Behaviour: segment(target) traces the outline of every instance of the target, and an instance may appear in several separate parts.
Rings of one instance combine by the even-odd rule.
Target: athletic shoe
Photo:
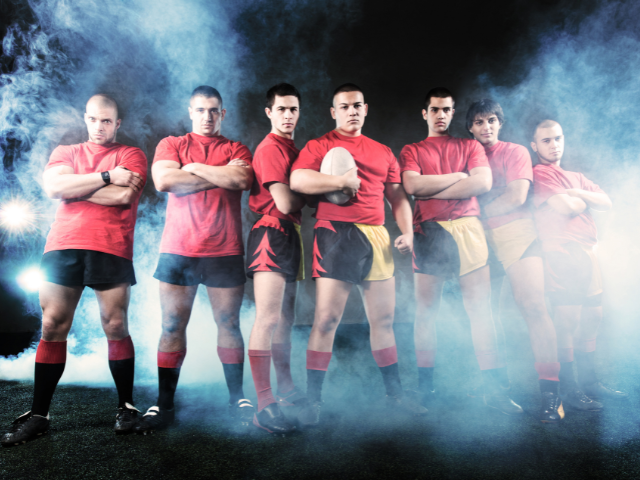
[[[615,390],[604,385],[598,381],[588,385],[581,385],[581,389],[588,397],[593,398],[599,399],[622,400],[628,398],[628,394],[624,392]]]
[[[49,425],[49,414],[45,417],[38,415],[32,415],[29,411],[16,419],[12,424],[9,432],[2,436],[0,440],[2,446],[7,447],[19,445],[35,439],[47,433]]]
[[[408,395],[403,393],[393,396],[387,395],[386,398],[387,407],[395,412],[417,416],[424,415],[428,413],[427,409]]]
[[[155,406],[151,406],[142,417],[134,428],[135,433],[147,434],[157,430],[162,430],[173,424],[175,417],[175,408],[170,409],[166,409]]]
[[[241,399],[234,403],[230,403],[228,407],[231,418],[238,421],[243,426],[248,426],[252,420],[254,415],[255,410],[250,400],[246,399]]]
[[[270,433],[281,434],[287,434],[292,432],[297,428],[290,423],[282,413],[277,403],[271,403],[262,410],[254,414],[253,419],[253,424],[257,427],[265,430]]]
[[[291,391],[286,393],[277,392],[276,399],[281,407],[302,407],[307,404],[307,398],[305,393],[295,386]]]
[[[507,415],[520,415],[524,413],[522,407],[517,404],[512,400],[509,397],[506,393],[499,392],[499,393],[491,395],[484,395],[484,402],[487,406],[498,410],[503,413]]]
[[[562,402],[559,395],[549,392],[543,392],[541,395],[542,402],[541,403],[541,408],[539,418],[542,423],[558,423],[563,419],[565,415]]]
[[[576,388],[565,394],[560,395],[564,405],[568,406],[575,409],[585,411],[597,411],[603,409],[603,404],[596,401],[588,397],[580,390]]]
[[[123,434],[132,433],[140,421],[138,416],[139,410],[129,403],[125,403],[124,407],[119,407],[114,428],[115,434]]]
[[[320,413],[324,402],[320,401],[316,401],[314,402],[308,402],[300,411],[297,416],[297,419],[301,426],[305,427],[309,427],[316,426],[320,423]]]

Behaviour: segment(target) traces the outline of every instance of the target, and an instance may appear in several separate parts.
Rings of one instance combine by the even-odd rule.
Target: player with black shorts
[[[478,197],[482,210],[482,221],[490,252],[490,257],[496,260],[490,264],[492,283],[492,293],[496,300],[493,310],[497,331],[500,354],[504,357],[504,332],[500,318],[499,301],[504,274],[508,276],[515,301],[528,327],[542,399],[539,417],[542,422],[549,423],[559,422],[565,415],[558,393],[558,376],[560,365],[557,360],[557,346],[555,329],[546,307],[544,296],[544,271],[541,246],[538,240],[532,213],[527,202],[527,195],[533,179],[532,163],[528,150],[523,146],[499,140],[499,133],[504,121],[504,114],[500,105],[494,101],[485,99],[472,104],[467,112],[466,127],[474,138],[483,145],[492,171],[493,184],[491,191]]]
[[[397,350],[393,330],[395,299],[395,282],[391,240],[385,226],[384,199],[388,200],[402,234],[394,242],[400,253],[407,254],[412,251],[413,239],[410,205],[401,183],[396,159],[389,148],[361,134],[368,108],[361,89],[354,84],[345,84],[335,89],[331,113],[336,122],[336,129],[306,144],[292,167],[291,188],[300,193],[315,195],[341,191],[352,198],[341,206],[330,202],[323,195],[320,199],[315,216],[317,220],[314,231],[313,262],[313,277],[316,281],[316,309],[307,352],[307,391],[308,403],[298,414],[298,421],[304,426],[318,425],[320,418],[322,384],[331,359],[334,337],[353,284],[359,285],[371,331],[370,336],[372,352],[384,379],[388,405],[394,410],[419,415],[427,413],[425,409],[403,394],[398,368]],[[356,167],[341,175],[329,175],[318,172],[326,153],[336,147],[347,149],[355,161]]]
[[[253,279],[256,310],[256,317],[249,341],[249,358],[258,400],[257,411],[252,422],[258,427],[273,433],[287,433],[296,429],[280,411],[280,406],[302,406],[306,401],[306,395],[293,384],[290,367],[291,347],[291,333],[294,317],[297,281],[304,279],[302,240],[300,234],[301,210],[305,203],[304,198],[291,190],[289,186],[290,169],[299,152],[295,145],[293,138],[300,113],[300,94],[294,86],[282,82],[268,90],[266,97],[267,103],[265,111],[271,123],[271,131],[259,145],[255,151],[252,164],[255,176],[249,200],[250,209],[261,216],[253,226],[249,235],[246,259],[247,275]],[[271,389],[270,372],[272,358],[276,372],[278,391],[275,398]]]
[[[465,308],[471,323],[471,330],[475,354],[482,372],[485,404],[506,414],[515,415],[522,414],[524,410],[510,399],[506,391],[500,388],[501,379],[506,377],[506,368],[497,351],[496,334],[491,311],[491,295],[487,244],[481,222],[478,218],[480,211],[476,196],[489,192],[492,185],[491,171],[484,149],[476,140],[454,138],[449,135],[448,128],[454,114],[455,101],[450,91],[444,88],[435,88],[428,92],[422,114],[429,127],[429,136],[421,142],[405,146],[400,156],[403,184],[407,192],[416,197],[413,223],[415,227],[414,270],[416,299],[415,340],[420,392],[424,405],[434,393],[433,378],[437,345],[436,326],[444,281],[450,277],[458,278]]]
[[[137,430],[144,433],[169,426],[175,419],[174,396],[182,364],[186,354],[186,332],[198,286],[205,284],[218,329],[217,352],[222,364],[230,395],[229,414],[242,423],[248,423],[253,415],[253,407],[243,394],[244,345],[239,325],[239,317],[246,279],[244,270],[241,211],[241,191],[250,189],[253,177],[250,151],[242,143],[231,141],[220,134],[221,125],[226,113],[220,93],[212,87],[200,86],[193,91],[190,100],[189,112],[192,123],[192,133],[179,137],[167,137],[160,142],[156,150],[152,170],[155,187],[162,192],[168,192],[167,215],[160,248],[160,256],[154,276],[159,281],[162,316],[162,332],[158,349],[159,396],[157,405],[150,407],[143,417]]]
[[[49,425],[49,410],[54,391],[65,368],[67,349],[67,337],[73,321],[75,310],[86,285],[94,290],[98,301],[103,328],[108,341],[109,366],[117,388],[119,400],[115,426],[115,433],[131,433],[139,418],[133,401],[134,347],[128,331],[128,308],[131,288],[136,282],[132,261],[134,232],[139,198],[147,176],[147,159],[140,149],[116,143],[116,135],[121,123],[116,102],[109,95],[97,94],[88,101],[84,118],[90,139],[83,144],[58,146],[52,153],[43,175],[43,187],[48,197],[60,200],[54,222],[48,235],[41,267],[45,277],[39,293],[42,310],[42,335],[36,354],[33,403],[31,410],[14,421],[10,431],[1,438],[2,445],[9,446],[25,443],[47,432]]]
[[[553,309],[553,319],[556,328],[558,348],[560,392],[564,405],[581,410],[600,410],[603,404],[597,400],[626,398],[626,394],[603,385],[596,376],[594,362],[598,329],[602,320],[602,297],[603,287],[597,258],[594,249],[597,243],[597,228],[589,210],[605,211],[611,208],[611,202],[606,193],[580,173],[565,171],[560,166],[564,150],[564,137],[562,127],[554,120],[543,120],[535,129],[531,147],[537,154],[540,163],[534,167],[534,215],[545,258],[545,288]],[[574,353],[577,361],[578,382],[576,382],[573,370]]]

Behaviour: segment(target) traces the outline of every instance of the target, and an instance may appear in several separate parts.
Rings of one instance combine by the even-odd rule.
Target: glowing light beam
[[[42,273],[38,267],[30,267],[21,273],[17,278],[17,282],[20,287],[27,292],[34,292],[38,291],[43,281],[44,277]]]
[[[0,207],[0,225],[8,229],[16,231],[23,230],[33,227],[34,216],[28,203],[18,200],[14,200]]]

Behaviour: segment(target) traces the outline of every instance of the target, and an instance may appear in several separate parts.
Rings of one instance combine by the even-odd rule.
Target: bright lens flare
[[[20,287],[24,290],[28,292],[34,292],[38,291],[42,283],[44,278],[42,272],[36,267],[31,267],[20,274],[17,278],[17,282]]]
[[[6,204],[0,208],[0,224],[9,229],[14,230],[22,230],[32,225],[33,221],[33,213],[32,213],[28,203],[18,201],[14,201]]]

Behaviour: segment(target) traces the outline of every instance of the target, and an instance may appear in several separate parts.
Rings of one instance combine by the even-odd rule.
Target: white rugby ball
[[[335,147],[328,151],[324,157],[320,169],[320,173],[331,175],[342,175],[356,166],[355,161],[349,151],[342,147]],[[332,203],[339,205],[343,204],[349,201],[350,197],[340,191],[336,191],[334,192],[326,193],[325,197]]]

